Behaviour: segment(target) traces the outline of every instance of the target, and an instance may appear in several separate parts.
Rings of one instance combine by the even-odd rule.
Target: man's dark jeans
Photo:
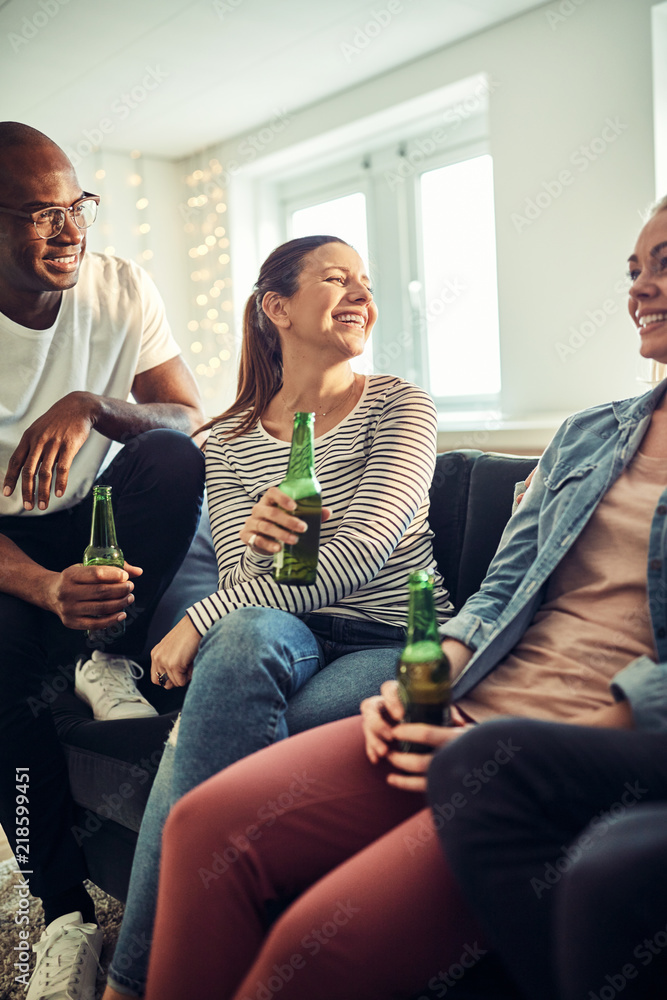
[[[439,834],[453,870],[496,951],[527,1000],[608,1000],[620,994],[626,1000],[656,1000],[666,994],[667,970],[667,733],[593,728],[514,718],[483,723],[436,755],[429,771],[429,798],[441,821]]]
[[[28,843],[17,855],[21,870],[27,872],[33,894],[51,896],[70,888],[86,878],[85,862],[71,830],[74,822],[66,761],[49,706],[73,679],[76,660],[91,651],[84,633],[64,627],[57,616],[7,594],[0,594],[0,821],[13,847],[18,837]],[[203,491],[204,465],[202,453],[184,433],[163,429],[146,432],[128,442],[98,479],[98,483],[111,486],[118,539],[127,562],[143,568],[143,575],[135,580],[135,601],[128,609],[125,635],[108,646],[108,650],[137,658],[143,650],[152,613],[185,556],[199,521]],[[0,534],[6,535],[39,564],[57,572],[80,561],[90,533],[92,498],[91,494],[74,507],[51,514],[0,518]],[[148,728],[166,727],[162,719],[140,719],[121,722],[127,743],[136,729],[138,758]],[[28,774],[29,826],[23,811],[17,812],[17,776]],[[132,761],[132,746],[123,746],[125,758]]]

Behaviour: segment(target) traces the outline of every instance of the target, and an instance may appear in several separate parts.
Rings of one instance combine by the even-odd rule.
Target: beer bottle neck
[[[301,479],[314,478],[314,413],[296,412],[294,421],[292,440],[286,478],[291,479]]]
[[[117,547],[116,533],[111,500],[111,487],[97,487],[93,488],[93,508],[90,543],[91,547],[106,548],[113,548]]]
[[[434,604],[433,587],[430,579],[426,581],[422,580],[417,581],[411,578],[409,586],[409,603],[407,641],[409,645],[424,641],[439,643],[438,627]]]

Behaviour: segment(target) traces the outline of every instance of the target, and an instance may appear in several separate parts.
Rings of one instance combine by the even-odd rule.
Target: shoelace
[[[121,701],[142,701],[141,695],[137,692],[133,682],[144,676],[144,670],[139,664],[123,657],[116,657],[98,661],[91,661],[91,665],[85,671],[86,679],[92,682],[100,682],[104,694],[117,703]]]
[[[57,989],[65,989],[68,998],[75,1000],[81,995],[77,986],[80,982],[81,970],[87,950],[92,954],[100,971],[101,965],[84,932],[78,927],[64,928],[55,940],[43,940],[32,946],[37,956],[36,972],[37,976],[37,985],[43,994],[53,993]],[[57,954],[50,954],[51,949],[57,949]]]

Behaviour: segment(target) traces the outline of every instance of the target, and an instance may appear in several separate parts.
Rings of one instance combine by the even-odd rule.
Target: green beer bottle
[[[433,575],[424,569],[410,573],[409,579],[409,602],[407,643],[401,654],[397,670],[397,678],[400,696],[405,708],[404,722],[419,723],[441,726],[449,724],[450,686],[450,664],[440,645],[433,593]],[[403,741],[400,745],[401,751],[415,753],[431,753],[433,748],[424,744]]]
[[[123,554],[117,543],[111,498],[112,487],[108,486],[93,486],[93,509],[90,542],[83,554],[83,566],[117,566],[123,569],[124,563]],[[87,632],[88,637],[105,643],[120,637],[125,634],[125,619],[104,630]]]
[[[321,490],[314,471],[314,413],[296,412],[294,416],[293,436],[286,477],[279,485],[279,489],[297,502],[297,507],[292,513],[308,525],[307,531],[293,544],[283,544],[282,548],[274,557],[273,571],[276,582],[285,585],[311,585],[316,579],[322,509]]]

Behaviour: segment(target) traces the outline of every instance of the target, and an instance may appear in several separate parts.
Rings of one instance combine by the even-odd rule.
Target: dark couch
[[[75,833],[82,846],[92,881],[114,896],[124,901],[140,821],[166,736],[183,696],[183,690],[164,692],[144,680],[140,686],[162,714],[154,720],[134,720],[141,743],[132,760],[125,759],[123,746],[119,746],[114,722],[95,723],[88,707],[70,692],[62,693],[52,708],[69,763],[70,781],[77,808]],[[430,523],[434,531],[434,554],[457,610],[479,588],[511,511],[515,483],[524,479],[536,463],[536,459],[466,450],[443,452],[438,458],[432,486]],[[194,601],[212,592],[217,584],[217,574],[208,524],[205,519],[175,583],[164,596],[152,624],[151,637],[155,643]]]

